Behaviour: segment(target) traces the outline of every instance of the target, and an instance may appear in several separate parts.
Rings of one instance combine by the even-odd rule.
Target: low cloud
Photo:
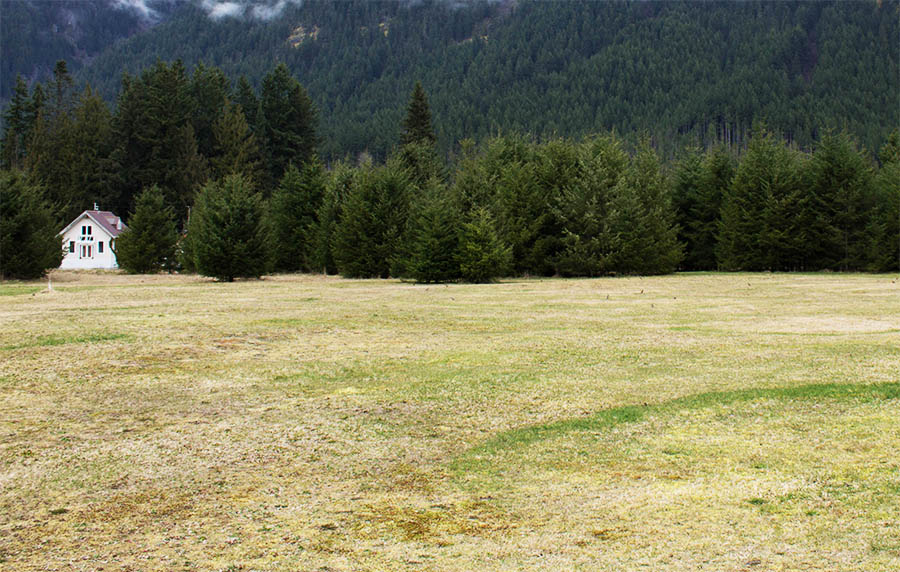
[[[211,19],[216,20],[227,18],[248,18],[267,21],[279,16],[288,5],[300,5],[303,0],[199,0],[199,5]]]

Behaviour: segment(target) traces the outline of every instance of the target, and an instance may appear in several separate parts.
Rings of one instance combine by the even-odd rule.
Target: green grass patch
[[[698,410],[723,405],[761,400],[812,400],[816,399],[847,400],[900,399],[900,382],[876,384],[816,384],[784,388],[775,388],[703,393],[684,397],[661,403],[642,406],[627,406],[603,410],[589,416],[514,429],[495,436],[457,457],[450,466],[456,473],[487,469],[490,465],[490,456],[574,432],[596,432],[609,430],[619,425],[638,422],[650,415],[671,414],[684,410]]]
[[[97,343],[111,341],[129,341],[133,340],[133,336],[129,334],[115,333],[108,333],[104,334],[94,334],[82,336],[65,336],[53,335],[41,336],[31,341],[15,344],[0,347],[0,350],[15,350],[24,348],[54,346],[69,344],[92,343]]]
[[[32,294],[41,291],[43,287],[29,284],[5,283],[0,283],[0,296],[14,296]]]

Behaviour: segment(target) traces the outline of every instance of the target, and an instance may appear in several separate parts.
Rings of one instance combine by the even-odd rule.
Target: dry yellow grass
[[[890,276],[727,274],[585,280],[521,280],[492,285],[421,286],[391,281],[354,281],[311,276],[282,276],[223,285],[194,277],[55,272],[51,292],[45,283],[0,283],[0,569],[5,570],[828,570],[890,571],[900,568],[900,282]],[[812,385],[833,384],[834,392],[805,391]]]

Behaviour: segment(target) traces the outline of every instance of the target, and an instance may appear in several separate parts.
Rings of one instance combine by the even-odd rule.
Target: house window
[[[103,243],[104,242],[100,241],[98,243],[98,254],[102,254],[103,252]]]
[[[87,244],[89,245],[82,245],[81,247],[81,251],[80,258],[92,258],[92,245]]]
[[[75,251],[75,241],[70,241],[69,244],[69,251],[70,253],[74,253]]]

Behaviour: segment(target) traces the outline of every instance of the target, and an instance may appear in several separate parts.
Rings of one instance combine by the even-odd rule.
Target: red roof
[[[67,227],[62,230],[59,234],[63,234],[85,216],[87,216],[96,223],[114,239],[127,227],[121,222],[121,218],[109,211],[87,210],[73,220]]]

